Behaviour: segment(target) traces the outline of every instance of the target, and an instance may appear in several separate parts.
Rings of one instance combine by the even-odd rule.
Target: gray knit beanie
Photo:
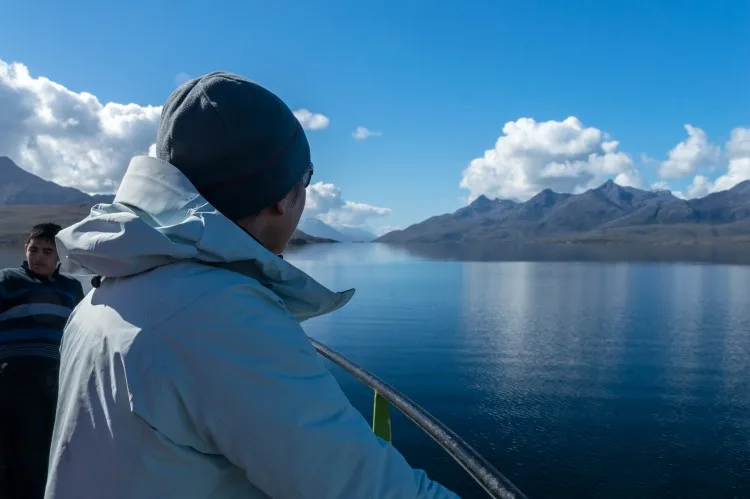
[[[304,176],[311,162],[309,145],[303,128],[286,104],[265,88],[237,75],[224,72],[215,72],[187,82],[174,91],[163,107],[156,143],[157,157],[175,166],[188,178],[202,196],[226,217],[234,221],[262,210],[283,199]]]

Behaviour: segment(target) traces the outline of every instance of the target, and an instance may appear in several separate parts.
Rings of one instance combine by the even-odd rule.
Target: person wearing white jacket
[[[270,91],[235,74],[213,73],[184,83],[165,103],[157,137],[157,157],[133,157],[112,204],[97,204],[86,219],[59,232],[56,242],[64,270],[73,274],[95,275],[94,288],[74,311],[65,329],[61,349],[60,389],[45,498],[50,499],[252,498],[325,499],[385,498],[394,499],[451,499],[459,497],[411,467],[394,447],[375,436],[365,419],[353,408],[302,330],[299,322],[340,309],[355,291],[332,292],[280,257],[299,222],[312,172],[309,145],[301,126],[287,106]]]

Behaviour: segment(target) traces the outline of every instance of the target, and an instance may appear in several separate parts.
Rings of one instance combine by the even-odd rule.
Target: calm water
[[[577,498],[621,498],[750,497],[750,267],[705,264],[546,262],[469,262],[425,260],[417,254],[378,245],[311,246],[287,258],[324,283],[336,289],[357,287],[354,301],[336,314],[305,323],[307,332],[385,378],[449,425],[532,497]],[[431,475],[469,497],[483,497],[461,471],[403,417],[394,420],[394,442],[414,465],[426,468]],[[338,376],[342,385],[363,414],[370,415],[372,395],[342,373]]]
[[[354,300],[338,313],[304,323],[306,331],[392,383],[454,429],[531,497],[568,498],[748,498],[750,493],[750,267],[712,264],[554,261],[518,262],[453,261],[445,252],[394,249],[381,245],[313,245],[286,255],[289,260],[333,289],[358,288]],[[413,465],[427,469],[430,475],[466,497],[484,497],[463,472],[400,414],[393,421],[394,443]],[[356,406],[369,418],[373,395],[337,369],[333,371]],[[0,266],[16,262],[17,258],[0,255]]]

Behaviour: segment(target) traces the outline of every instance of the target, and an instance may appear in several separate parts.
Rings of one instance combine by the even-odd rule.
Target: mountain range
[[[369,232],[354,227],[332,226],[316,218],[305,218],[294,238],[294,243],[339,241],[346,242],[438,243],[561,242],[635,242],[658,243],[711,242],[750,242],[750,181],[743,182],[728,190],[710,194],[702,198],[686,200],[677,197],[668,191],[648,191],[619,185],[610,180],[598,187],[576,195],[544,190],[525,202],[479,197],[470,204],[453,213],[436,216],[402,230],[394,231],[377,238]],[[20,210],[3,210],[5,215],[21,216],[22,206],[90,206],[94,204],[112,202],[114,195],[90,195],[72,187],[64,187],[23,170],[9,158],[2,156],[0,160],[0,206],[18,206]],[[65,208],[67,214],[73,208]]]
[[[30,228],[35,224],[48,221],[55,221],[64,227],[84,218],[89,212],[91,206],[100,203],[111,203],[114,199],[114,195],[90,195],[74,188],[61,186],[53,182],[45,180],[21,168],[6,156],[0,156],[0,246],[22,244]],[[290,241],[292,245],[311,243],[336,242],[333,238],[319,237],[298,230]]]
[[[745,181],[728,190],[711,194],[703,198],[687,200],[679,198],[664,190],[650,191],[621,186],[610,180],[598,187],[576,195],[559,193],[546,189],[524,202],[479,197],[469,205],[451,214],[436,216],[402,230],[390,232],[378,238],[377,242],[409,243],[587,242],[637,242],[648,243],[719,242],[750,241],[750,181]]]

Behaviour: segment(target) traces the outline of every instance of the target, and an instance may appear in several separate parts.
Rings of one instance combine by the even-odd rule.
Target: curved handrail
[[[321,343],[311,338],[311,343],[319,353],[340,367],[375,391],[377,404],[378,396],[394,406],[434,440],[455,460],[459,463],[478,484],[494,499],[526,499],[525,495],[519,490],[491,464],[461,438],[451,430],[410,399],[373,374],[350,361],[340,354]],[[373,424],[378,419],[376,407]],[[390,435],[390,426],[385,432]]]

